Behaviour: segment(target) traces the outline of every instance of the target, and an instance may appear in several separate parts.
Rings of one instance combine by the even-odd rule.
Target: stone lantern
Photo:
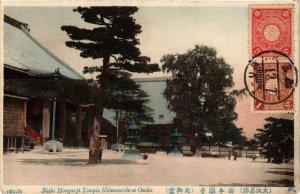
[[[136,145],[138,138],[138,137],[137,133],[140,128],[139,126],[135,124],[132,124],[127,127],[128,133],[128,135],[124,144],[128,145],[129,148],[124,150],[124,152],[123,159],[128,160],[135,160],[140,159],[142,158],[141,154],[137,148],[136,149]]]
[[[171,135],[171,145],[172,143],[171,152],[170,150],[169,155],[178,156],[183,156],[183,155],[180,150],[181,138],[181,134],[177,132],[179,131],[176,129]]]
[[[129,149],[134,150],[136,150],[136,145],[138,137],[137,133],[140,128],[139,126],[135,124],[132,124],[127,127],[128,133],[128,137],[127,135],[126,142],[127,140],[129,142],[128,146],[129,144]]]

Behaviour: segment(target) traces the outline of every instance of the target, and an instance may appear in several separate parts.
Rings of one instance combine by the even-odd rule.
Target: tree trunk
[[[89,148],[89,159],[88,164],[99,164],[99,162],[101,162],[102,153],[102,149],[100,147],[100,143],[99,138],[102,125],[101,124],[102,120],[102,116],[104,109],[104,107],[103,106],[97,107],[99,106],[95,106],[94,109],[94,121],[91,134]],[[108,55],[103,58],[103,67],[102,78],[105,79],[107,78],[110,60],[110,56]],[[100,91],[103,89],[105,89],[105,85],[102,83],[100,83]]]
[[[107,87],[106,84],[105,84],[108,78],[110,65],[110,58],[109,56],[105,56],[103,59],[103,70],[101,74],[102,79],[100,79],[100,90],[104,90],[108,88]]]
[[[99,143],[100,145],[99,138],[99,134],[98,130],[100,130],[100,126],[98,121],[96,117],[94,117],[94,122],[92,130],[92,134],[90,139],[89,150],[89,159],[88,164],[98,164],[100,160],[99,155]]]
[[[93,124],[92,131],[90,139],[89,148],[89,159],[88,164],[99,164],[99,163],[101,160],[100,155],[103,155],[99,152],[103,150],[100,149],[100,142],[99,138],[101,126],[98,120],[102,118],[103,108],[95,108],[94,106],[94,109],[98,109],[99,110],[95,111]]]

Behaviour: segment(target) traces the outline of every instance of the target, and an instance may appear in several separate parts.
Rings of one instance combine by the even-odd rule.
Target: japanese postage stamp
[[[253,97],[251,106],[251,110],[258,112],[294,112],[294,96],[293,92],[297,84],[297,70],[293,63],[294,46],[293,35],[294,31],[293,26],[293,5],[251,5],[249,8],[249,54],[251,70],[247,67],[244,75],[253,80],[249,84],[245,76],[245,83],[247,89],[251,88],[249,94]],[[246,75],[248,73],[251,75]]]
[[[249,29],[251,39],[250,43],[251,47],[251,57],[263,51],[270,50],[275,50],[283,53],[291,57],[293,53],[293,13],[293,5],[275,5],[261,6],[251,5],[249,8],[249,15],[251,23],[249,24],[250,30]],[[264,53],[263,57],[270,57],[279,56],[275,53],[272,53]]]

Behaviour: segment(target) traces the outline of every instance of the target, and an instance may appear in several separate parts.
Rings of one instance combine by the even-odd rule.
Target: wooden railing
[[[35,141],[35,142],[41,144],[39,145],[43,145],[43,139],[39,133],[34,130],[31,126],[27,125],[25,128],[25,135],[29,137]]]

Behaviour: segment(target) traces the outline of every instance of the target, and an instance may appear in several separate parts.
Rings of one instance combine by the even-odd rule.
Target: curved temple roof
[[[4,62],[5,66],[16,69],[30,72],[33,74],[50,74],[58,72],[62,75],[69,78],[74,79],[84,79],[84,77],[77,72],[54,55],[50,51],[45,48],[36,40],[30,35],[25,26],[17,27],[13,24],[9,24],[6,20],[4,23]],[[12,18],[9,19],[13,20]]]

